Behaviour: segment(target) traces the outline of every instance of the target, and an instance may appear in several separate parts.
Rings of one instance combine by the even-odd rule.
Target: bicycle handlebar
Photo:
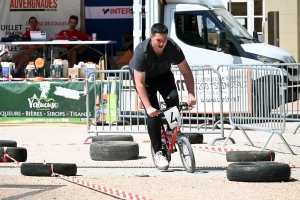
[[[180,102],[182,103],[176,106],[178,108],[179,112],[182,110],[188,110],[189,108],[188,109],[188,104],[185,102]],[[164,112],[172,108],[173,107],[169,108],[165,108],[158,111],[159,113],[158,117],[159,116],[161,117],[164,116]]]

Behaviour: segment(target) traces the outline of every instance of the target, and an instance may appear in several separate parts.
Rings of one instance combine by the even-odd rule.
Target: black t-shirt
[[[151,39],[149,38],[138,44],[134,52],[134,55],[129,64],[129,69],[133,78],[134,69],[141,72],[146,72],[146,78],[153,78],[158,76],[164,73],[170,69],[172,63],[176,64],[180,64],[185,58],[185,57],[180,47],[169,37],[165,47],[162,55],[158,56],[154,51],[151,44]]]

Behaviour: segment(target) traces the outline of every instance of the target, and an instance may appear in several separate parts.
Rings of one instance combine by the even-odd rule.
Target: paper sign
[[[181,117],[178,109],[176,106],[164,112],[165,117],[171,129],[175,128],[176,126],[180,126],[181,124]]]

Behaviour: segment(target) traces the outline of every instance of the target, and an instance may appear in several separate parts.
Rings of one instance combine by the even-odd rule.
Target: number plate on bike
[[[177,126],[180,126],[181,124],[181,117],[178,109],[176,106],[164,112],[165,117],[171,129],[172,129]]]

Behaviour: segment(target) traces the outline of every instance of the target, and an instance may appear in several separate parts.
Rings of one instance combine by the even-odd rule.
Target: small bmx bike
[[[173,135],[167,133],[162,120],[161,121],[162,132],[161,134],[163,153],[166,158],[170,164],[171,158],[171,154],[178,151],[177,150],[178,147],[181,159],[181,160],[186,172],[191,173],[195,172],[195,159],[193,150],[191,145],[189,141],[180,131],[181,121],[180,110],[188,110],[188,106],[186,102],[171,108],[166,108],[159,111],[159,117],[165,117],[170,127],[173,131]],[[151,143],[151,150],[152,158],[155,165],[155,160],[154,158],[155,154]],[[161,170],[167,170],[169,166],[166,167]]]

